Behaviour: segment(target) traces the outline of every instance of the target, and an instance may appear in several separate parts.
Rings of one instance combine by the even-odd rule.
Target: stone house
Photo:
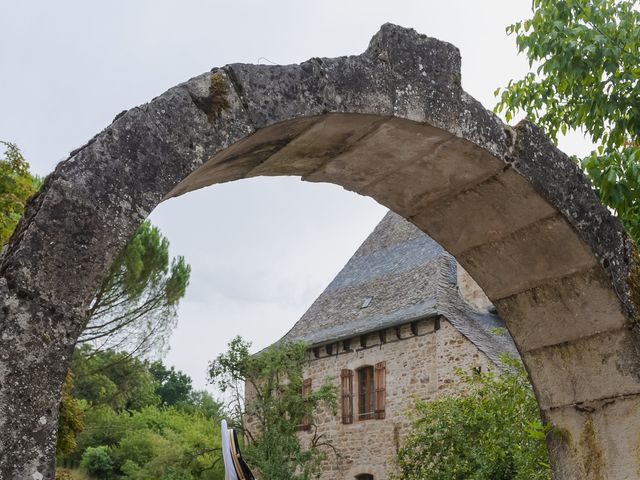
[[[504,327],[492,305],[474,281],[439,244],[398,215],[389,212],[330,284],[286,335],[284,340],[302,340],[309,343],[305,373],[304,392],[317,387],[329,377],[338,389],[340,405],[336,416],[330,411],[321,411],[314,426],[302,426],[300,437],[308,442],[315,429],[331,441],[339,454],[330,453],[323,467],[322,480],[385,480],[394,468],[393,460],[402,437],[408,431],[409,423],[406,412],[417,398],[432,399],[439,395],[459,392],[462,387],[454,370],[458,367],[488,369],[498,363],[501,351],[518,355],[509,334],[497,334],[494,327]]]

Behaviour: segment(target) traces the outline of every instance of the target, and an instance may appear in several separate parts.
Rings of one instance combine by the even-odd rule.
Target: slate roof
[[[517,351],[508,333],[497,335],[493,327],[505,327],[498,315],[474,308],[463,299],[457,287],[457,262],[437,242],[395,213],[389,212],[377,226],[344,267],[299,320],[282,339],[287,340],[302,340],[314,345],[320,345],[420,319],[440,315],[444,316],[448,321],[492,360],[498,364],[502,351],[517,356]],[[372,299],[364,309],[367,299]]]

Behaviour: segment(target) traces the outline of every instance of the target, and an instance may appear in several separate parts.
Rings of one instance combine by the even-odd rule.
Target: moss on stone
[[[229,93],[229,88],[223,74],[219,71],[212,74],[210,82],[208,96],[202,97],[191,95],[193,101],[197,107],[207,115],[209,122],[213,122],[221,117],[222,113],[230,109],[230,104],[227,97]]]
[[[215,118],[219,118],[223,111],[228,111],[230,108],[230,104],[227,98],[229,91],[229,87],[228,87],[224,77],[220,72],[216,72],[211,77],[211,81],[209,91],[209,96],[212,101],[212,113]]]
[[[595,429],[593,424],[593,420],[590,416],[586,421],[581,433],[580,442],[580,449],[582,454],[583,465],[587,480],[604,480],[604,473],[605,469],[604,460],[604,455],[597,441]]]

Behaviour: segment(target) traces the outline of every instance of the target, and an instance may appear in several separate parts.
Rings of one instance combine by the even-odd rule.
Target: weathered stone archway
[[[528,367],[544,416],[562,432],[549,440],[556,479],[636,479],[640,470],[640,344],[636,327],[638,266],[634,247],[619,224],[598,201],[578,169],[529,123],[508,128],[460,88],[460,57],[456,47],[393,25],[384,25],[362,56],[310,60],[300,65],[282,66],[230,65],[202,75],[173,88],[146,104],[119,115],[111,125],[59,165],[29,206],[0,263],[0,477],[8,479],[51,479],[59,392],[73,346],[84,325],[84,311],[115,256],[137,226],[163,199],[211,184],[260,175],[300,175],[306,180],[331,182],[373,198],[407,218],[444,245],[475,278],[498,307]]]

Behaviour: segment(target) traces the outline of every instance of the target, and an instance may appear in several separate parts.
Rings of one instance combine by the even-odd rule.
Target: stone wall
[[[337,449],[338,457],[329,449],[322,471],[321,480],[353,480],[358,473],[371,473],[375,480],[386,480],[394,467],[394,458],[402,438],[408,431],[410,423],[406,413],[412,406],[415,398],[434,399],[439,395],[460,392],[463,387],[455,373],[456,367],[466,369],[476,366],[486,369],[494,364],[445,319],[440,317],[419,321],[412,329],[410,324],[403,325],[397,331],[401,334],[398,340],[395,327],[388,329],[381,338],[387,340],[383,344],[378,331],[367,336],[367,348],[361,348],[360,337],[351,339],[349,351],[345,351],[343,341],[309,352],[304,378],[312,378],[312,387],[317,388],[328,378],[339,390],[341,369],[355,369],[382,361],[386,361],[386,398],[385,419],[358,420],[355,414],[353,424],[342,424],[340,409],[335,413],[323,409],[317,417],[318,434],[324,434]],[[301,440],[309,442],[314,430],[300,432]],[[357,411],[357,377],[354,376],[354,411]]]

